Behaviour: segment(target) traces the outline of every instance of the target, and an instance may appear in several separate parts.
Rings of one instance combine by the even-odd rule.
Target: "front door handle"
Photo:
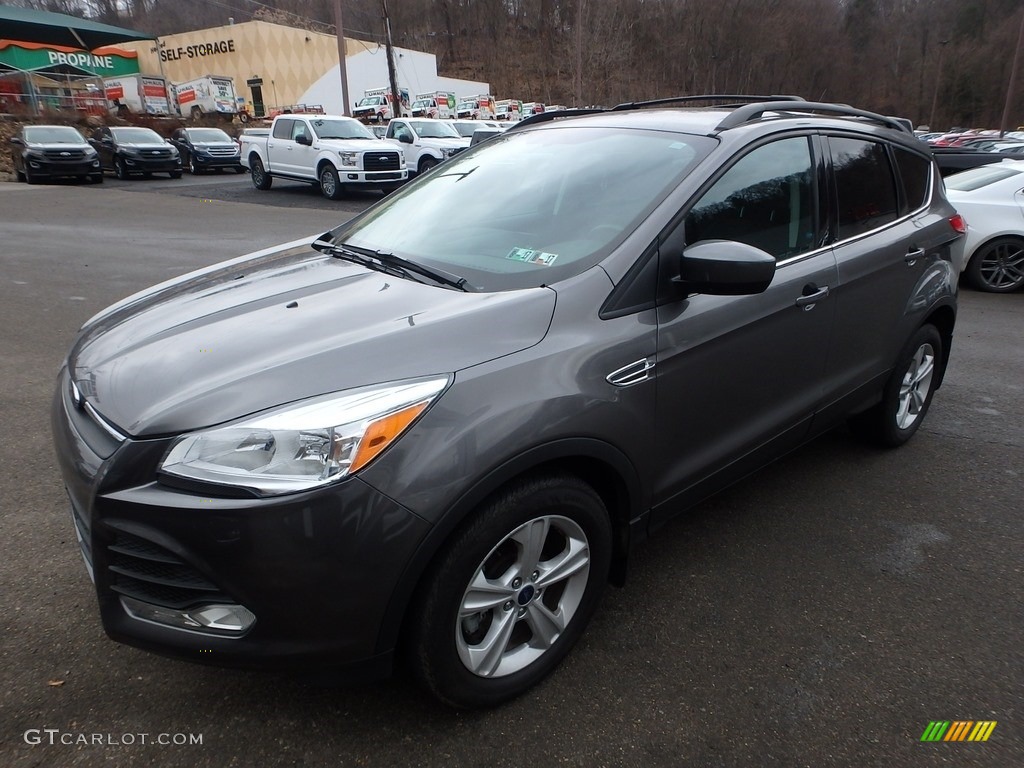
[[[924,248],[914,248],[907,253],[904,258],[905,262],[909,265],[914,265],[918,259],[923,258],[925,254]]]
[[[796,306],[800,307],[806,311],[813,309],[816,303],[826,298],[829,294],[829,287],[825,286],[819,289],[816,285],[812,283],[804,287],[803,295],[796,299]]]

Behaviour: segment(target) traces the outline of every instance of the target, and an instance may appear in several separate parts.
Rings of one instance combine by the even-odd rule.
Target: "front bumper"
[[[197,167],[205,169],[228,168],[233,169],[241,167],[241,159],[239,154],[224,156],[215,156],[193,153],[192,158]]]
[[[101,171],[100,161],[96,158],[89,160],[77,160],[68,162],[49,159],[27,158],[24,165],[34,176],[55,178],[66,177],[72,177],[88,175],[99,175]]]
[[[388,672],[391,648],[378,648],[379,629],[398,579],[431,526],[356,477],[317,491],[268,499],[215,497],[165,486],[155,480],[155,468],[169,446],[170,439],[118,441],[98,427],[89,411],[77,408],[69,394],[67,372],[62,371],[51,413],[58,462],[71,501],[73,523],[85,558],[93,576],[104,630],[115,640],[165,655],[208,664],[257,668],[348,668],[347,674],[376,676]],[[188,629],[148,620],[129,610],[133,599],[169,612],[194,610],[203,605],[242,605],[256,617],[251,627],[241,633],[198,627]]]
[[[355,170],[343,167],[338,169],[339,179],[342,183],[351,184],[362,184],[368,186],[403,182],[408,180],[408,171],[405,167],[400,170],[380,171],[367,171]]]
[[[182,165],[180,157],[164,158],[150,158],[143,156],[122,155],[121,157],[125,162],[127,168],[130,173],[177,172],[182,170]]]

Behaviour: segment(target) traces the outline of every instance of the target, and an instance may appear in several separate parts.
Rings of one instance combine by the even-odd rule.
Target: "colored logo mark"
[[[920,738],[921,742],[936,742],[940,741],[955,742],[971,741],[975,742],[988,741],[998,721],[931,721]]]

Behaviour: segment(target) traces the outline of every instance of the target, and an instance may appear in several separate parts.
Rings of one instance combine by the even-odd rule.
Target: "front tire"
[[[550,674],[581,636],[598,603],[607,582],[611,558],[612,531],[607,511],[596,491],[573,475],[550,475],[525,480],[492,497],[451,540],[426,575],[411,614],[411,660],[416,676],[439,700],[456,707],[494,707],[520,695]]]
[[[188,164],[188,168],[191,175],[199,175],[203,171],[196,165],[194,157],[190,155]]]
[[[333,200],[339,200],[342,196],[343,188],[335,168],[329,165],[324,165],[319,172],[319,184],[322,195],[327,198]]]
[[[183,174],[182,175],[182,171],[171,171],[173,172],[169,172],[169,177],[172,179],[181,179]]]
[[[965,275],[969,284],[978,290],[997,293],[1007,293],[1015,291],[1024,286],[1024,241],[1011,237],[1002,237],[987,243],[976,251],[966,267]]]
[[[438,165],[438,162],[435,158],[428,156],[421,158],[419,163],[417,172],[421,175],[426,173],[430,170]]]
[[[129,173],[125,161],[121,158],[117,158],[115,161],[115,175],[118,180],[127,180],[129,177]]]
[[[261,161],[258,156],[254,155],[250,160],[250,173],[252,182],[255,188],[259,190],[267,190],[271,188],[273,179],[271,175],[267,174]]]
[[[927,413],[944,365],[943,341],[938,331],[932,324],[920,328],[904,347],[884,389],[882,401],[872,408],[851,418],[849,422],[852,430],[861,437],[884,447],[897,447],[905,443],[916,433]]]

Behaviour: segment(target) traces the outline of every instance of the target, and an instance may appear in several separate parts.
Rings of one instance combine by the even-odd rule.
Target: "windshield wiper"
[[[470,291],[467,279],[440,269],[427,267],[395,255],[344,243],[338,245],[316,240],[312,245],[316,250],[363,265],[371,269],[422,282],[417,276],[425,277],[435,282],[466,292]]]

